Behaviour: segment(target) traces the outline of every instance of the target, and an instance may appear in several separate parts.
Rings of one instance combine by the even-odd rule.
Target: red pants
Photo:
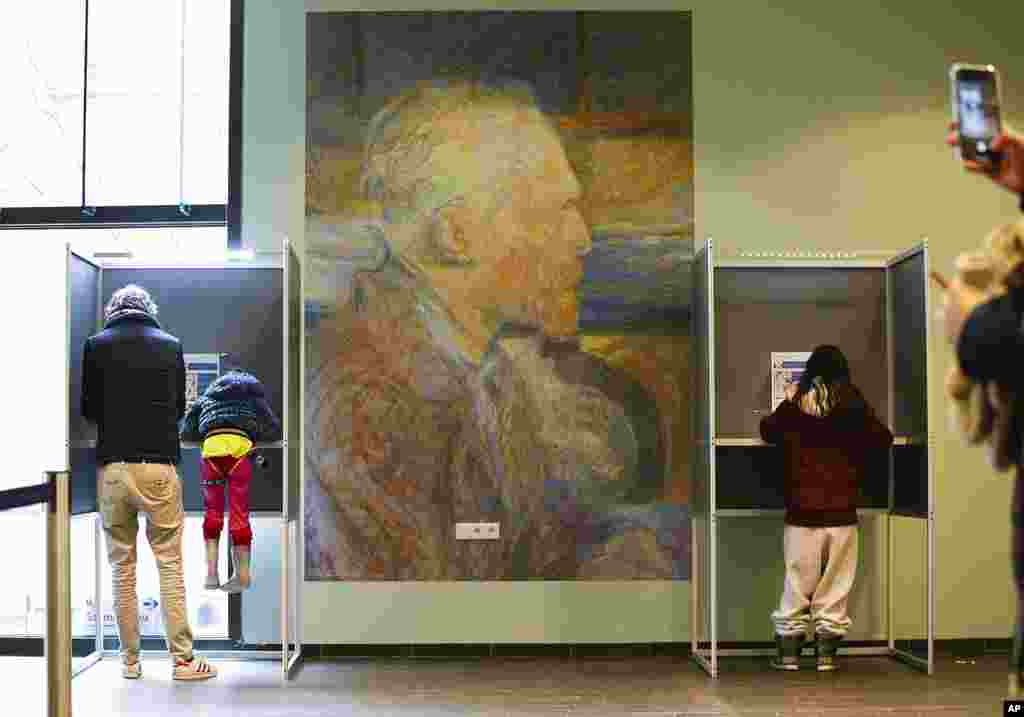
[[[238,459],[228,456],[203,459],[201,466],[201,476],[205,503],[204,538],[208,540],[218,540],[223,527],[225,506],[225,487],[228,492],[229,516],[229,531],[232,544],[239,546],[250,546],[252,541],[252,532],[249,520],[249,487],[252,475],[252,465],[248,456]]]

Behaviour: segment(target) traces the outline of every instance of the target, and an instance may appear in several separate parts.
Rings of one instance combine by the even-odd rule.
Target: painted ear
[[[444,207],[434,212],[430,228],[428,241],[430,252],[439,263],[447,265],[468,265],[472,264],[465,235],[465,222],[460,218],[458,208],[452,207]]]

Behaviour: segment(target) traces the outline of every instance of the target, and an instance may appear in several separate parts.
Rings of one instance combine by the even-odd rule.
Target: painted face
[[[485,189],[489,209],[476,213],[467,226],[465,240],[473,261],[472,298],[479,311],[489,318],[533,325],[553,336],[573,336],[577,330],[577,288],[583,276],[583,258],[591,249],[590,233],[577,206],[580,195],[580,187],[557,136],[537,112],[519,115],[520,122],[501,122],[477,155],[479,161],[486,161],[495,145],[506,154],[515,152],[514,160],[503,162],[506,172]]]

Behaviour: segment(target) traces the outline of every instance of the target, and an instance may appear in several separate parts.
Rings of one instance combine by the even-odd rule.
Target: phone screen
[[[990,142],[1000,131],[1000,121],[996,82],[994,73],[981,70],[961,70],[957,73],[956,94],[961,148],[966,158],[983,157],[990,156]]]

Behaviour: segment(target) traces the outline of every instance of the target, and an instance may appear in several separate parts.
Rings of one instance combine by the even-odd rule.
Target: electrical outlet
[[[496,540],[500,538],[500,523],[455,523],[455,536],[457,540]]]

